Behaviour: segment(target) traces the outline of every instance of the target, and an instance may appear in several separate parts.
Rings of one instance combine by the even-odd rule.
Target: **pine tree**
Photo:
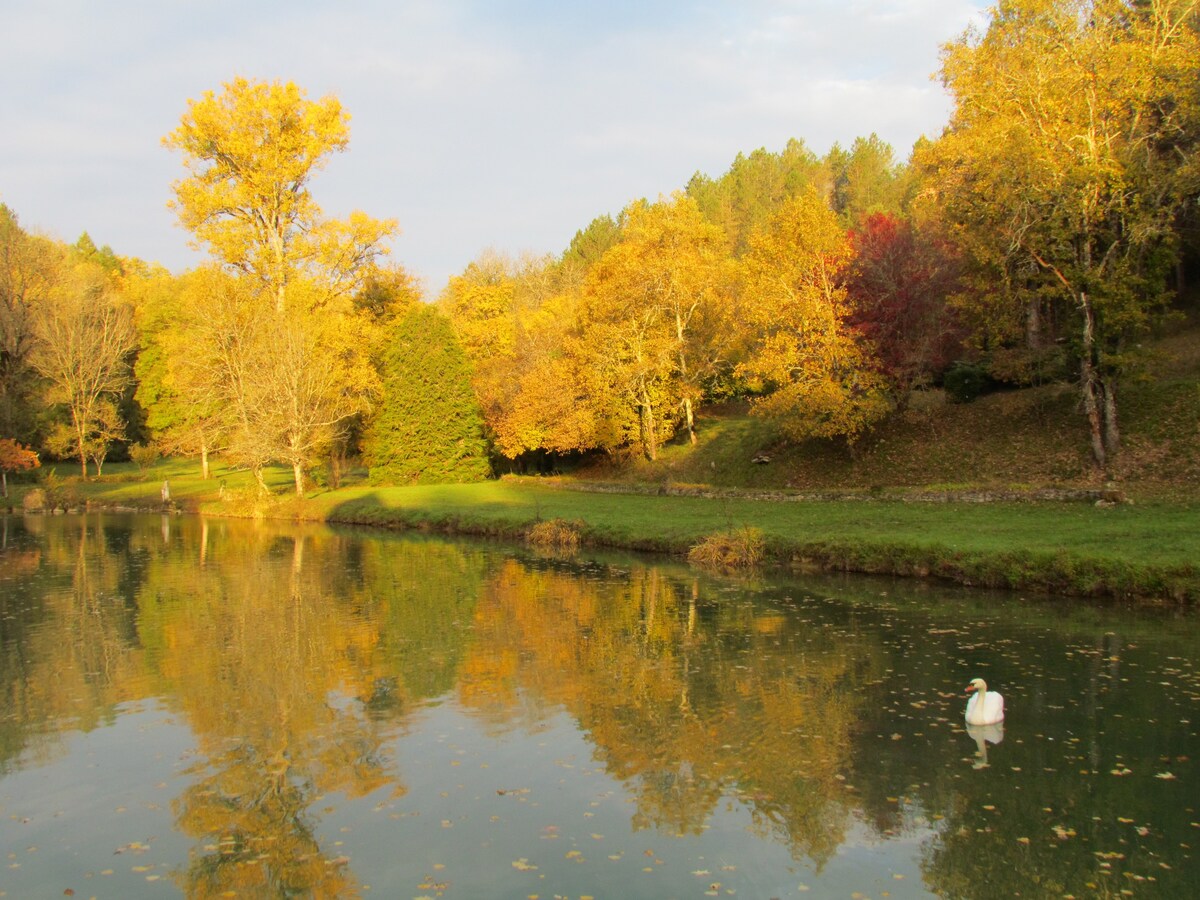
[[[384,357],[384,398],[375,419],[370,423],[363,444],[372,482],[394,484],[467,482],[487,477],[491,473],[483,431],[483,414],[471,388],[469,363],[447,319],[431,307],[421,305],[397,322]]]

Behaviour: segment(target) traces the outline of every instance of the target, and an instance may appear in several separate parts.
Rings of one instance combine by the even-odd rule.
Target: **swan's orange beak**
[[[966,693],[971,693],[977,691],[977,686],[973,685],[969,685],[965,688]]]

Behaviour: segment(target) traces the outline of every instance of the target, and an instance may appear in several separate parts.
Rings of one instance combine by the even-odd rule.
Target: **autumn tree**
[[[332,450],[349,420],[364,410],[379,382],[370,368],[372,312],[354,301],[379,271],[378,261],[396,224],[355,212],[343,220],[326,219],[308,189],[312,176],[348,144],[348,115],[334,96],[311,102],[295,84],[253,82],[239,78],[225,85],[220,96],[210,92],[191,103],[178,128],[163,140],[169,148],[181,151],[189,176],[175,183],[175,208],[183,225],[194,233],[197,247],[207,247],[219,265],[246,281],[235,290],[218,284],[217,333],[209,328],[211,373],[228,381],[208,388],[233,399],[234,435],[229,449],[261,479],[262,466],[271,459],[287,462],[293,468],[296,492],[303,493],[305,469],[319,456]]]
[[[146,413],[146,425],[158,446],[169,453],[199,457],[203,479],[210,478],[210,455],[221,448],[227,422],[219,396],[219,385],[211,380],[213,373],[205,368],[207,348],[201,341],[196,329],[211,305],[210,295],[200,285],[212,272],[202,268],[177,277],[158,266],[144,267],[132,272],[126,279],[126,294],[135,304],[140,349],[135,363],[136,399]]]
[[[316,282],[328,296],[352,292],[384,249],[383,242],[395,232],[394,220],[375,220],[357,211],[344,220],[326,220],[308,188],[313,175],[327,164],[330,154],[346,150],[349,140],[349,115],[333,95],[311,102],[295,83],[266,83],[236,77],[219,96],[210,91],[190,103],[179,127],[164,138],[164,145],[182,153],[189,176],[172,184],[176,199],[172,203],[182,225],[194,234],[197,247],[207,248],[216,260],[255,279],[274,299],[277,312],[287,309],[288,287],[303,277]]]
[[[503,456],[515,460],[525,454],[567,453],[595,446],[593,410],[578,375],[579,364],[566,350],[577,320],[577,285],[615,237],[600,218],[588,228],[589,238],[577,234],[570,250],[560,260],[529,255],[514,259],[487,250],[450,281],[438,305],[449,319],[472,367],[472,382],[485,416],[489,437]]]
[[[1161,0],[1135,4],[1117,0],[1002,0],[993,10],[986,34],[970,32],[946,48],[940,76],[956,102],[946,134],[919,154],[932,193],[993,285],[974,304],[993,342],[1019,339],[1020,311],[1038,312],[1040,299],[1049,299],[1072,325],[1082,407],[1088,420],[1094,461],[1103,470],[1119,448],[1118,388],[1133,342],[1164,308],[1164,265],[1174,257],[1176,216],[1195,197],[1200,114],[1195,86],[1200,76],[1200,45],[1194,0]]]
[[[615,423],[622,420],[628,411],[637,411],[636,442],[650,460],[656,458],[659,443],[673,432],[676,422],[681,421],[694,441],[694,408],[703,396],[703,381],[721,365],[728,331],[724,328],[729,275],[727,245],[721,230],[704,219],[695,201],[681,193],[652,204],[642,201],[630,205],[622,215],[622,239],[605,254],[589,274],[584,290],[578,347],[594,385],[593,396],[607,398],[602,405]],[[634,437],[627,425],[615,432]]]
[[[8,498],[7,473],[12,472],[25,471],[38,467],[40,463],[37,453],[9,438],[0,439],[0,484],[3,490],[3,497]]]
[[[850,256],[850,243],[835,214],[811,190],[787,203],[751,240],[750,250],[743,262],[745,283],[742,316],[755,335],[752,351],[739,367],[739,372],[764,394],[755,411],[777,422],[794,439],[844,437],[852,441],[888,410],[886,386],[865,345],[847,324],[849,311],[842,274]]]
[[[291,317],[275,326],[268,341],[259,351],[263,362],[260,400],[266,401],[260,419],[266,422],[267,434],[276,435],[276,457],[292,466],[295,492],[301,496],[305,489],[305,471],[320,457],[327,456],[353,417],[366,411],[380,390],[379,375],[371,364],[369,342],[363,340],[355,320],[348,315],[312,315]]]
[[[37,341],[36,310],[49,299],[63,279],[66,268],[64,251],[48,239],[28,233],[20,226],[17,215],[0,203],[0,433],[22,437],[26,441],[34,440],[36,412],[40,401],[37,371],[33,364],[33,356]]]
[[[470,263],[461,274],[451,277],[439,300],[439,307],[452,326],[457,340],[473,367],[473,381],[477,395],[489,422],[495,420],[506,406],[512,380],[511,372],[515,359],[519,311],[516,306],[518,267],[514,261],[490,249]]]
[[[50,385],[48,399],[65,407],[69,421],[49,439],[54,451],[72,453],[79,461],[85,478],[89,458],[101,466],[110,442],[124,437],[124,430],[115,402],[132,380],[128,357],[138,344],[130,305],[114,293],[106,277],[90,263],[75,265],[70,277],[35,312],[36,347],[31,362]]]
[[[901,403],[912,388],[931,384],[961,355],[964,332],[950,298],[958,289],[962,265],[958,255],[946,242],[930,232],[918,230],[910,220],[882,212],[870,214],[849,233],[852,251],[846,278],[851,324],[869,340]]]

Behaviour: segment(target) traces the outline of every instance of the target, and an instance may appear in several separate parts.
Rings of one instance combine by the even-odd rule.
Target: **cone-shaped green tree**
[[[483,430],[483,416],[471,385],[469,364],[447,319],[430,306],[419,305],[396,323],[384,357],[384,398],[364,437],[364,451],[372,482],[394,484],[466,482],[488,477],[490,470]]]

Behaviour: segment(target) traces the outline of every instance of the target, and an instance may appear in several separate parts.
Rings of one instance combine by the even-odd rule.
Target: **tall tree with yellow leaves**
[[[890,409],[884,380],[872,361],[868,349],[846,323],[849,312],[842,275],[851,253],[849,241],[834,212],[811,190],[787,201],[765,228],[752,237],[744,265],[743,319],[754,335],[752,350],[739,366],[739,373],[766,394],[756,405],[756,411],[776,421],[787,435],[797,439],[843,437],[852,441]]]
[[[210,91],[190,102],[178,128],[162,139],[167,148],[181,151],[189,176],[172,184],[176,199],[172,203],[182,225],[195,235],[197,247],[206,247],[220,263],[253,277],[273,296],[277,312],[287,308],[289,286],[301,279],[316,281],[325,297],[353,292],[384,250],[384,243],[396,230],[395,220],[375,220],[358,211],[343,221],[325,219],[308,188],[313,175],[326,165],[331,154],[345,150],[349,140],[349,115],[333,95],[312,102],[294,83],[266,83],[236,77],[219,96]]]
[[[637,411],[637,441],[648,458],[655,459],[660,441],[673,433],[676,422],[681,421],[694,442],[694,407],[703,397],[703,382],[724,363],[729,307],[730,266],[726,239],[722,230],[704,219],[695,200],[681,193],[652,204],[642,201],[630,205],[622,215],[621,239],[594,265],[585,282],[578,349],[587,360],[586,370],[595,381],[594,397],[607,397],[607,417],[615,422],[624,419],[623,411]],[[631,432],[627,427],[613,433]]]
[[[1200,48],[1196,0],[1000,0],[985,34],[969,32],[945,49],[941,77],[957,104],[945,135],[917,156],[928,176],[928,190],[994,285],[971,304],[997,341],[1005,340],[1004,321],[1020,327],[1020,309],[1038,309],[1031,300],[1048,297],[1076,332],[1069,348],[1078,365],[1081,402],[1088,420],[1095,463],[1105,469],[1120,446],[1117,389],[1134,340],[1165,307],[1165,274],[1174,253],[1176,217],[1194,199],[1200,177]]]
[[[235,315],[214,317],[233,324],[246,342],[237,343],[238,365],[216,364],[211,373],[228,380],[219,389],[236,399],[239,421],[231,447],[257,475],[268,459],[284,460],[294,469],[296,493],[303,493],[305,468],[333,446],[343,425],[363,409],[379,382],[369,363],[373,343],[365,333],[378,330],[370,311],[353,301],[378,273],[377,259],[385,253],[384,241],[395,232],[395,221],[373,219],[357,211],[344,220],[326,220],[308,189],[312,176],[348,144],[348,115],[334,96],[312,101],[293,83],[262,83],[239,78],[225,85],[220,96],[210,92],[191,103],[178,128],[164,138],[165,145],[182,153],[189,176],[175,183],[173,207],[200,247],[208,247],[219,265],[245,282],[233,292],[219,285],[212,297],[214,312],[231,309]],[[218,341],[212,348],[217,362],[229,356],[229,348]]]

